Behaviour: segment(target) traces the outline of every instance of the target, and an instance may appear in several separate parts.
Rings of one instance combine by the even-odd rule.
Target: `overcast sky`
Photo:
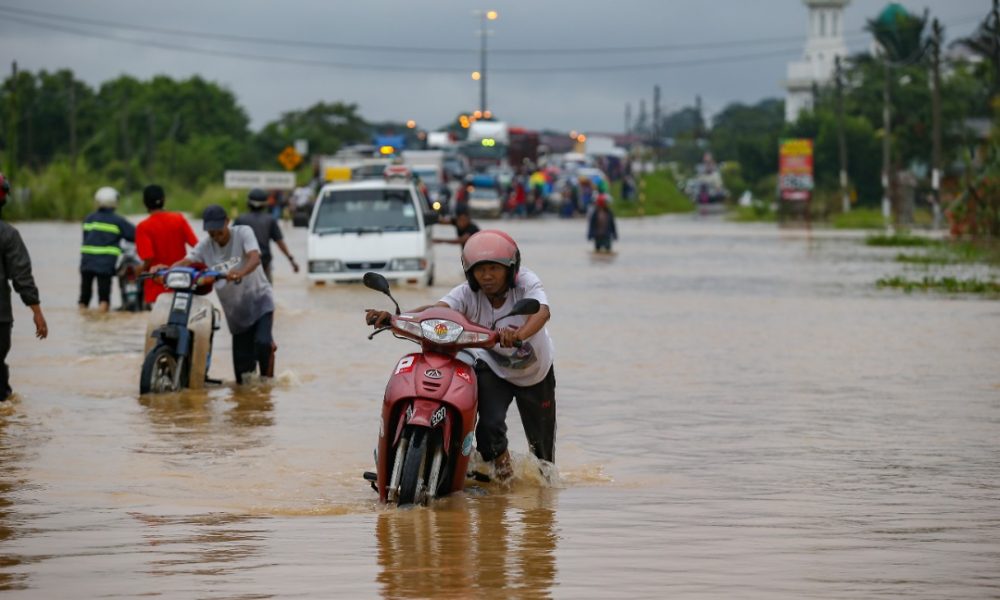
[[[415,119],[423,128],[434,128],[479,105],[479,84],[469,77],[478,68],[481,21],[476,10],[496,9],[500,17],[488,25],[487,104],[499,118],[530,128],[614,132],[623,130],[626,103],[636,115],[641,97],[651,106],[654,84],[661,85],[663,112],[691,105],[699,94],[709,115],[736,101],[747,103],[785,95],[782,85],[787,63],[802,56],[808,11],[800,0],[364,0],[0,0],[0,68],[9,74],[11,61],[30,71],[67,68],[93,86],[124,73],[143,79],[162,73],[178,79],[198,75],[231,89],[250,115],[255,130],[289,110],[303,109],[321,100],[357,103],[361,115],[370,121]],[[948,41],[971,32],[990,9],[991,0],[907,0],[900,3],[915,13],[928,10],[945,24]],[[862,27],[888,3],[883,0],[853,0],[845,12],[848,48],[853,52],[869,48],[871,38]]]

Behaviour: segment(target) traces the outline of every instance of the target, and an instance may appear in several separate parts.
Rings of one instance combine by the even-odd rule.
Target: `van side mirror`
[[[424,221],[425,225],[430,225],[435,224],[439,222],[439,214],[435,211],[424,211]]]

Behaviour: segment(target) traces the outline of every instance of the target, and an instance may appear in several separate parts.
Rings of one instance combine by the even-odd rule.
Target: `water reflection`
[[[427,509],[391,510],[379,514],[377,524],[379,574],[377,578],[385,598],[464,598],[488,595],[501,597],[550,598],[556,575],[555,553],[558,540],[555,491],[547,489],[533,489],[522,493],[494,494],[481,497],[448,498]]]
[[[146,414],[154,431],[162,440],[169,443],[165,450],[169,453],[196,454],[210,452],[241,450],[265,445],[269,440],[262,430],[274,426],[274,407],[271,387],[267,385],[225,387],[212,390],[185,390],[179,393],[149,394],[139,397],[139,403],[146,408]],[[149,451],[150,446],[144,445],[142,451]]]
[[[161,516],[133,513],[133,517],[142,525],[142,537],[150,552],[147,574],[161,576],[192,575],[216,577],[236,573],[246,568],[246,563],[262,555],[268,532],[265,528],[255,526],[259,520],[250,517],[220,513],[174,516]],[[271,595],[257,595],[256,598],[267,598]]]
[[[17,437],[10,432],[12,425],[8,423],[8,415],[13,412],[13,405],[8,403],[0,407],[5,412],[0,415],[0,547],[8,547],[10,542],[17,537],[19,520],[16,510],[17,503],[14,495],[17,490],[23,488],[25,484],[21,470],[17,465],[21,462],[21,452],[17,443]],[[27,589],[26,576],[19,573],[14,573],[9,570],[22,564],[24,557],[3,551],[0,555],[0,590]]]

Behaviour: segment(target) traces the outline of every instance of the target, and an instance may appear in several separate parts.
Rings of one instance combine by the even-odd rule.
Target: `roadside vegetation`
[[[112,185],[122,193],[121,213],[142,213],[141,189],[150,182],[164,185],[170,209],[193,212],[212,202],[225,203],[231,194],[220,186],[226,169],[279,170],[278,153],[299,138],[307,140],[312,153],[331,154],[345,144],[368,141],[374,128],[387,126],[410,132],[404,124],[370,124],[359,116],[357,105],[338,102],[318,103],[306,109],[287,112],[257,132],[251,131],[247,114],[230,90],[196,76],[182,81],[160,76],[143,81],[125,75],[105,82],[95,89],[77,78],[69,69],[52,72],[17,71],[16,79],[8,75],[0,88],[0,168],[13,184],[12,197],[4,211],[5,219],[46,219],[79,220],[93,209],[92,195],[99,186]],[[313,177],[311,167],[304,163],[296,173],[301,184]]]
[[[631,201],[621,200],[621,182],[614,182],[610,187],[611,194],[616,199],[613,209],[616,217],[650,216],[663,214],[692,212],[695,208],[691,200],[680,191],[673,175],[669,170],[663,169],[651,173],[643,174],[639,180],[638,188]]]
[[[962,279],[953,277],[937,277],[927,276],[917,279],[913,279],[898,276],[879,279],[876,283],[877,287],[899,289],[908,293],[915,291],[931,291],[955,294],[982,294],[994,296],[1000,296],[1000,282],[993,280],[984,281],[977,278]]]

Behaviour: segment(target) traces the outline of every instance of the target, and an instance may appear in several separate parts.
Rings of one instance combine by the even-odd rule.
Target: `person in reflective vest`
[[[83,241],[81,249],[81,290],[78,303],[81,309],[85,309],[89,306],[92,295],[94,279],[97,281],[99,310],[105,312],[109,311],[112,279],[115,273],[118,260],[122,253],[120,242],[124,239],[131,242],[135,242],[135,226],[115,212],[118,204],[119,194],[113,187],[102,187],[94,194],[98,209],[86,217],[83,223]]]

